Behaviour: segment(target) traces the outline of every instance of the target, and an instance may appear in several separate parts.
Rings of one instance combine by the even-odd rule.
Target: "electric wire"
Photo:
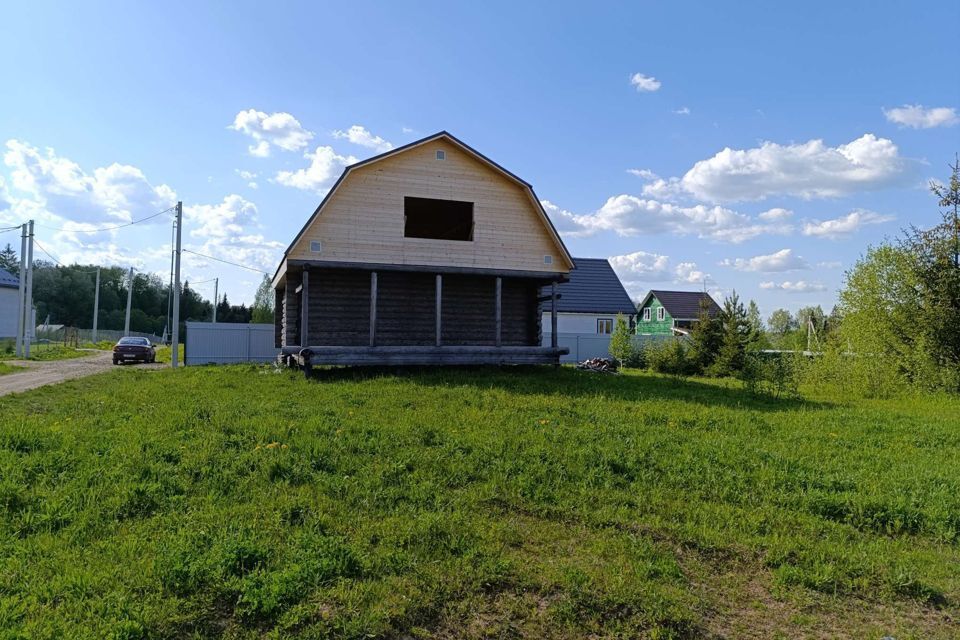
[[[189,253],[201,257],[217,261],[226,264],[251,271],[267,275],[269,275],[268,272],[241,264],[232,262],[211,256],[187,249],[181,249],[181,253]]]
[[[83,233],[96,233],[104,231],[113,230],[127,227],[147,221],[176,209],[174,206],[137,220],[123,224],[93,229],[79,229],[57,228],[35,223],[35,226],[50,230],[57,231]]]

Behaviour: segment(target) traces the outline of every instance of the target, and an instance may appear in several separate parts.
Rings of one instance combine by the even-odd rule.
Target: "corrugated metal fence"
[[[588,359],[598,357],[610,357],[609,350],[611,335],[603,335],[568,333],[557,333],[558,346],[568,348],[570,353],[561,357],[561,363],[576,363]],[[668,335],[661,336],[657,335],[634,335],[633,340],[636,347],[641,348],[650,342],[673,338]],[[551,342],[549,333],[544,333],[542,346],[549,346]]]
[[[270,362],[276,358],[279,351],[274,345],[274,326],[269,324],[212,323],[206,322],[186,322],[186,334],[184,358],[185,365],[224,364],[247,362]]]

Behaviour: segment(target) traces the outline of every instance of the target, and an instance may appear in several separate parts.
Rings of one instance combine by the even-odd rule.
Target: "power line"
[[[168,212],[172,211],[176,208],[174,206],[164,210],[143,218],[119,225],[105,227],[101,227],[96,229],[82,229],[56,228],[44,225],[36,224],[36,226],[50,230],[67,232],[86,233],[96,233],[104,231],[119,229],[141,223],[149,220]]]
[[[189,253],[201,257],[209,259],[240,268],[248,270],[267,275],[269,275],[269,273],[265,271],[247,266],[200,253],[187,249],[182,249],[182,253]]]
[[[34,236],[33,243],[59,266],[61,267],[65,267],[61,262],[48,251],[37,241]]]

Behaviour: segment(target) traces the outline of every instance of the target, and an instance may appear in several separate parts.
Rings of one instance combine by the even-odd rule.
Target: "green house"
[[[642,335],[658,335],[687,334],[699,318],[701,302],[706,302],[711,317],[716,315],[720,310],[716,302],[705,292],[650,290],[638,307],[638,317],[636,325],[636,333]]]

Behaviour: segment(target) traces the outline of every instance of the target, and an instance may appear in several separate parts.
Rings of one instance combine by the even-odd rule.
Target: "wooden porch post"
[[[308,320],[309,316],[309,265],[304,265],[302,273],[301,308],[301,327],[300,346],[304,347],[309,346]]]
[[[370,292],[370,316],[369,339],[369,346],[371,347],[375,346],[376,323],[377,303],[377,272],[373,271],[371,273]]]
[[[501,315],[501,304],[502,282],[501,277],[496,277],[495,286],[495,344],[498,348],[501,346],[501,330],[502,326]]]
[[[558,347],[557,324],[557,312],[556,305],[557,301],[556,282],[551,282],[551,346],[554,350]]]
[[[437,273],[436,278],[435,303],[436,307],[436,346],[441,346],[441,331],[442,329],[441,318],[442,281],[442,275]]]

